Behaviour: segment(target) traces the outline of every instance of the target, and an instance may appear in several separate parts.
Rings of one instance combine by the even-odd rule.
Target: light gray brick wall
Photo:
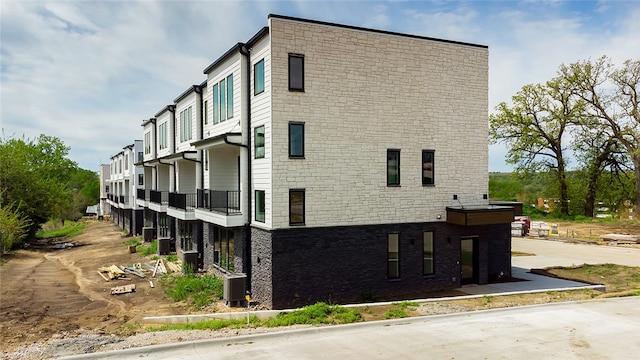
[[[288,228],[288,189],[306,188],[306,226],[360,225],[365,224],[434,221],[439,213],[445,219],[445,207],[451,205],[453,193],[465,204],[482,202],[483,194],[488,193],[488,48],[482,47],[272,18],[270,18],[272,115],[270,138],[272,157],[272,228]],[[305,54],[305,92],[288,92],[288,53]],[[305,160],[288,158],[288,121],[305,121]],[[386,153],[389,148],[401,149],[401,187],[386,187]],[[421,153],[423,149],[435,150],[435,186],[423,187],[421,180]]]

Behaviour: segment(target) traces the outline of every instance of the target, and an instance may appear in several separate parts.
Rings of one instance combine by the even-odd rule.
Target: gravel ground
[[[311,325],[295,325],[290,327],[267,328],[263,327],[253,328],[209,330],[176,330],[142,333],[126,337],[114,335],[98,334],[88,329],[83,329],[72,332],[58,333],[45,342],[41,342],[17,348],[14,352],[8,353],[0,350],[0,358],[10,360],[41,360],[78,354],[117,350],[146,346],[216,338],[227,338],[237,336],[309,328]],[[422,303],[415,311],[421,315],[433,315],[468,311],[468,307],[444,302]]]

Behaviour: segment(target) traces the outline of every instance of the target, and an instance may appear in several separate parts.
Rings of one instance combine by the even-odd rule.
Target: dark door
[[[478,264],[477,243],[478,237],[466,237],[461,239],[461,252],[460,256],[461,260],[461,284],[478,284]]]

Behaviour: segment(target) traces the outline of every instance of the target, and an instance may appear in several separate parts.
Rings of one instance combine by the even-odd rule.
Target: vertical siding
[[[175,118],[176,124],[175,138],[176,148],[176,153],[194,150],[194,147],[190,144],[198,139],[196,137],[197,131],[196,127],[199,126],[197,119],[199,118],[197,114],[200,108],[196,103],[196,96],[195,92],[194,91],[176,104]],[[188,109],[191,106],[191,139],[181,141],[181,132],[180,113]],[[193,176],[195,176],[195,169]]]
[[[457,194],[462,203],[479,203],[488,191],[488,53],[485,48],[271,18],[270,22],[272,114],[271,143],[273,188],[273,228],[288,227],[288,188],[306,188],[306,226],[321,226],[434,221],[437,214],[444,214],[444,208],[452,204],[452,194]],[[288,92],[288,53],[305,54],[305,92]],[[305,160],[288,159],[288,121],[305,121]],[[401,149],[401,187],[386,187],[386,152],[388,148]],[[423,149],[435,149],[435,186],[423,187],[421,183],[421,153]]]
[[[203,101],[207,100],[209,104],[208,114],[209,121],[208,125],[204,125],[203,134],[204,139],[217,136],[229,132],[241,132],[240,126],[241,108],[243,105],[241,99],[241,85],[243,81],[241,71],[241,55],[237,52],[210,72],[207,77],[207,92],[203,96]],[[234,108],[233,117],[217,124],[213,124],[213,85],[218,83],[225,78],[233,73],[234,93]]]

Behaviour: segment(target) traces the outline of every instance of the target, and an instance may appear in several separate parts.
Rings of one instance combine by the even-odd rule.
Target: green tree
[[[634,196],[636,205],[640,205],[640,110],[639,106],[640,96],[639,92],[640,76],[640,61],[626,60],[621,68],[616,68],[607,57],[604,56],[595,61],[581,61],[568,65],[562,65],[560,69],[560,75],[571,87],[572,93],[584,101],[588,106],[589,113],[597,120],[591,127],[596,128],[606,136],[616,139],[625,150],[632,163],[635,180],[635,187]],[[636,216],[640,215],[640,206],[636,206]]]
[[[7,206],[0,204],[0,255],[11,249],[13,245],[21,242],[27,235],[30,224],[30,220],[25,217],[21,212],[17,211],[10,206]]]
[[[41,135],[35,140],[26,139],[6,138],[0,139],[0,207],[11,207],[16,214],[20,214],[28,220],[27,237],[33,236],[41,224],[52,218],[63,219],[72,207],[73,201],[72,193],[68,186],[70,176],[77,167],[75,163],[67,158],[69,149],[59,138]]]
[[[550,173],[555,176],[560,200],[560,212],[565,215],[569,214],[568,198],[569,194],[566,176],[567,162],[565,154],[566,148],[564,141],[569,132],[569,127],[583,115],[583,107],[581,102],[576,102],[562,79],[556,77],[545,84],[526,85],[512,98],[513,106],[509,106],[503,102],[496,107],[497,113],[490,115],[490,139],[491,143],[504,142],[509,146],[506,162],[516,166],[516,172],[523,173],[531,173],[541,171]]]

